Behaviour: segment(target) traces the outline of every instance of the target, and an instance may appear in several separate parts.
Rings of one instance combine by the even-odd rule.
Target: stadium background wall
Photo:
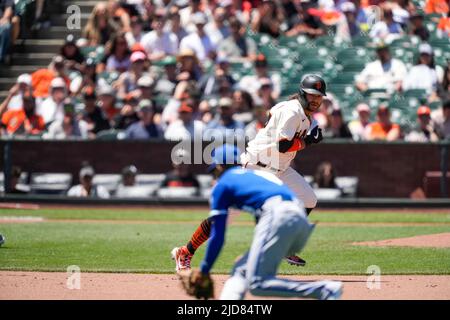
[[[449,143],[422,144],[408,143],[351,143],[340,141],[326,142],[302,151],[295,160],[295,165],[302,174],[313,175],[320,162],[329,161],[334,165],[338,176],[359,176],[358,197],[386,197],[407,198],[418,188],[424,188],[428,197],[439,197],[443,190],[448,190],[450,175],[447,173],[446,186],[443,179],[428,180],[427,186],[424,182],[427,172],[444,172],[449,170],[450,160],[448,156]],[[0,165],[4,170],[7,158],[5,151],[6,143],[10,143],[10,163],[21,167],[24,172],[71,172],[77,184],[78,172],[83,161],[89,161],[94,167],[97,173],[119,173],[124,166],[131,164],[136,165],[142,173],[164,173],[171,169],[170,155],[175,143],[164,141],[33,141],[19,140],[9,141],[1,140],[0,145]],[[204,173],[206,165],[194,165],[194,172]]]

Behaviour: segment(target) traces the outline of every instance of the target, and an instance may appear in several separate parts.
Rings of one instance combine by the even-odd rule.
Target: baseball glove
[[[194,296],[198,299],[206,299],[214,298],[214,284],[209,274],[203,274],[200,270],[196,269],[189,270],[183,270],[178,273],[182,286],[188,295]]]

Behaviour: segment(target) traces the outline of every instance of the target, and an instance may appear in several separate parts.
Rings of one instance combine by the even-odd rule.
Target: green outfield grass
[[[77,265],[84,271],[170,273],[174,271],[174,265],[170,257],[170,250],[175,246],[185,244],[200,221],[207,216],[207,210],[173,210],[139,209],[133,210],[77,209],[7,210],[0,208],[0,216],[22,216],[42,217],[50,220],[38,223],[16,224],[2,224],[0,219],[0,232],[6,236],[7,240],[4,246],[0,248],[0,270],[11,270],[65,271],[68,265]],[[282,263],[280,271],[285,274],[365,274],[368,266],[378,264],[383,274],[450,274],[450,249],[412,248],[378,248],[355,246],[351,242],[378,240],[446,232],[450,232],[450,213],[366,212],[337,212],[315,211],[311,216],[311,220],[320,222],[302,255],[308,262],[307,267],[299,268]],[[228,273],[236,257],[249,248],[253,230],[252,223],[229,226],[227,234],[227,243],[213,270],[217,273]],[[193,261],[194,266],[198,265],[204,253],[204,246],[198,252]],[[233,217],[233,221],[253,221],[249,215],[242,214],[237,217]],[[113,222],[97,221],[84,222],[80,221],[69,222],[57,221],[58,219],[79,220],[118,220]],[[355,222],[362,223],[356,225],[346,224]],[[401,223],[410,224],[401,227]]]

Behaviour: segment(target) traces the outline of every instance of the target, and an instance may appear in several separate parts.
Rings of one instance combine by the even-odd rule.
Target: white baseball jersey
[[[304,138],[310,129],[311,124],[311,120],[305,113],[298,99],[280,102],[270,109],[270,113],[269,120],[265,127],[258,132],[254,140],[250,141],[246,150],[247,162],[254,164],[260,162],[273,168],[284,171],[289,167],[291,162],[296,156],[297,151],[280,153],[278,149],[278,142],[284,139],[291,140],[295,137]]]

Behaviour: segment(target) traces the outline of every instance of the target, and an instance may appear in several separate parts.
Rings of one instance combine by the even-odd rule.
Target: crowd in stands
[[[327,80],[329,92],[319,112],[314,116],[324,130],[325,137],[355,140],[399,140],[423,142],[450,139],[450,12],[447,0],[199,0],[178,1],[158,0],[124,1],[111,0],[97,3],[83,29],[81,39],[68,34],[64,44],[47,67],[19,77],[0,106],[1,136],[38,136],[44,139],[90,139],[110,137],[117,139],[165,139],[170,140],[254,137],[267,120],[267,110],[296,92],[302,75],[312,71],[322,74]],[[4,57],[14,37],[11,28],[14,19],[13,0],[0,0],[0,60]],[[328,74],[329,60],[320,66],[322,49],[333,59]],[[348,75],[353,92],[347,93],[348,83],[338,82]],[[363,61],[356,61],[355,50],[363,50]],[[308,50],[314,52],[311,60],[304,58]],[[344,61],[343,54],[350,51],[350,58]],[[362,39],[368,40],[358,47],[356,43]],[[280,56],[287,51],[287,57]],[[291,59],[293,64],[285,65]]]

